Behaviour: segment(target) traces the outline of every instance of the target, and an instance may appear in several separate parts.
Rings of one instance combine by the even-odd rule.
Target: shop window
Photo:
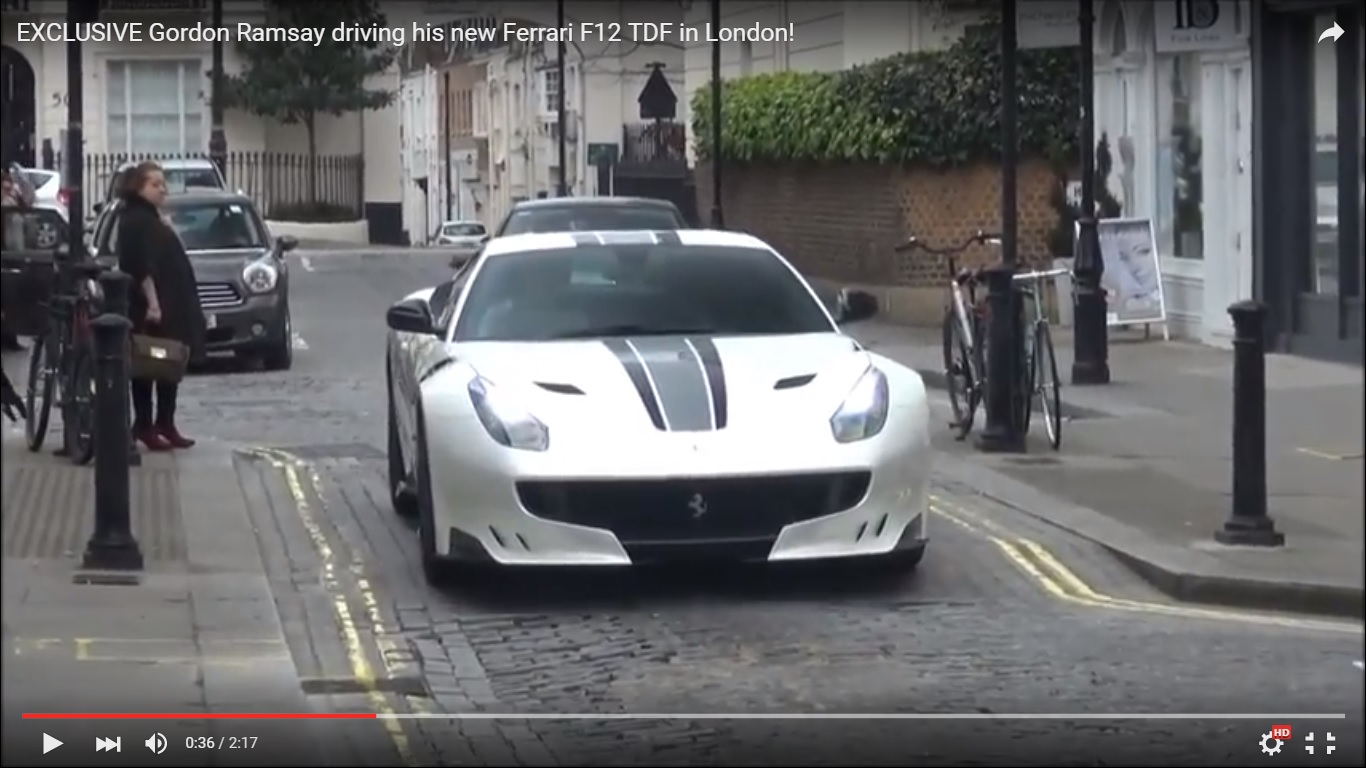
[[[1334,295],[1338,294],[1339,224],[1338,134],[1337,52],[1333,45],[1315,46],[1312,71],[1313,133],[1312,145],[1309,149],[1313,193],[1311,197],[1313,230],[1312,241],[1307,252],[1311,256],[1303,263],[1302,286],[1312,293]],[[1335,14],[1330,11],[1316,16],[1314,29],[1326,29],[1336,22]]]
[[[1156,228],[1161,255],[1196,260],[1203,258],[1203,140],[1200,115],[1200,73],[1198,53],[1165,56],[1160,59],[1158,68],[1160,80],[1158,120],[1157,192]]]

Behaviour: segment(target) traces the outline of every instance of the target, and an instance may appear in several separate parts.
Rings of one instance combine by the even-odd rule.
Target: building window
[[[1157,173],[1158,204],[1156,214],[1160,254],[1183,259],[1203,259],[1203,181],[1202,164],[1203,146],[1200,115],[1200,70],[1198,54],[1177,54],[1159,59],[1160,86]]]
[[[541,69],[541,75],[542,113],[548,115],[558,115],[558,103],[561,87],[560,74],[557,68]]]
[[[488,131],[487,118],[487,107],[489,96],[487,83],[480,82],[475,84],[473,96],[472,115],[472,130],[474,136],[486,136]]]
[[[106,83],[106,142],[108,151],[135,154],[193,153],[202,151],[204,145],[202,89],[204,67],[199,59],[183,60],[122,60],[109,62]]]
[[[1314,224],[1312,243],[1307,252],[1313,255],[1304,263],[1302,277],[1310,293],[1337,295],[1339,288],[1338,272],[1339,232],[1339,187],[1337,59],[1336,50],[1331,44],[1315,47],[1312,72],[1313,136],[1310,151],[1313,190],[1311,220]],[[1325,29],[1335,24],[1335,14],[1330,11],[1318,16],[1315,21]]]

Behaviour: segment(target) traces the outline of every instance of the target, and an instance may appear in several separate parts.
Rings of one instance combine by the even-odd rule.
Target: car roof
[[[242,193],[219,188],[207,187],[192,187],[185,191],[167,194],[166,201],[169,206],[202,204],[203,203],[232,203],[254,207],[254,203],[250,197]]]
[[[663,242],[660,231],[636,230],[630,231],[530,233],[511,235],[491,240],[486,245],[482,255],[489,257],[512,253],[541,250],[574,248],[582,244],[586,238],[597,238],[603,245],[622,244],[659,244]],[[680,245],[687,246],[704,246],[758,249],[772,253],[771,247],[757,237],[745,233],[717,230],[700,229],[696,230],[667,230],[677,237]]]
[[[165,170],[204,170],[211,169],[217,171],[217,165],[209,158],[178,158],[176,159],[159,159],[153,160]],[[122,172],[137,166],[140,161],[127,161],[119,166],[118,171]]]
[[[595,197],[570,197],[548,198],[521,201],[513,205],[512,211],[584,207],[644,207],[677,210],[676,206],[670,201],[652,198],[605,196]]]

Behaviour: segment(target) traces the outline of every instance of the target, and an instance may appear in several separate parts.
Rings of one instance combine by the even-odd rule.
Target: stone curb
[[[1001,504],[1097,544],[1157,590],[1178,601],[1250,609],[1360,619],[1366,616],[1366,589],[1348,584],[1269,579],[1237,570],[1209,552],[1180,547],[1155,540],[1145,532],[1095,511],[1049,495],[973,459],[940,453],[936,458],[936,469]]]

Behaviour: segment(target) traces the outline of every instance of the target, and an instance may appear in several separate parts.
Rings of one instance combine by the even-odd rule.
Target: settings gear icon
[[[1281,750],[1283,742],[1275,737],[1272,733],[1268,732],[1261,737],[1261,750],[1266,755],[1273,755],[1278,754]]]

